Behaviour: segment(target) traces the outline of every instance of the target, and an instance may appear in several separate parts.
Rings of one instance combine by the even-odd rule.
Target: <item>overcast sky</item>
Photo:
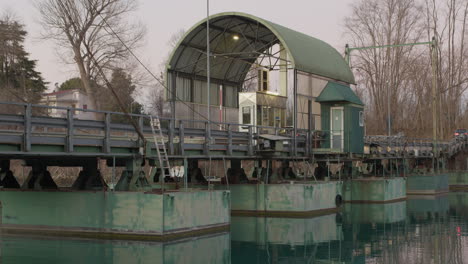
[[[350,14],[350,4],[354,0],[215,0],[210,0],[210,14],[229,11],[235,11],[248,13],[307,34],[325,41],[332,45],[342,53],[346,42],[343,36],[343,30],[344,18]],[[187,30],[197,22],[206,17],[206,0],[139,0],[139,7],[135,15],[147,28],[147,35],[144,48],[138,52],[142,58],[155,71],[170,51],[168,41],[173,34],[182,29]],[[38,35],[42,29],[38,23],[38,13],[30,0],[0,0],[0,10],[11,10],[24,23],[29,34],[26,41],[26,50],[31,54],[31,58],[38,61],[38,71],[42,72],[43,76],[51,85],[62,82],[68,78],[78,76],[77,72],[74,67],[64,65],[55,53],[56,47],[53,42],[40,40]]]

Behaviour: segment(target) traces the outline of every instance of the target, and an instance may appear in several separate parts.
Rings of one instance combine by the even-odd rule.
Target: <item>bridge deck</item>
[[[107,157],[126,158],[144,154],[147,159],[157,159],[156,151],[148,116],[142,115],[130,115],[144,135],[145,141],[139,139],[136,129],[129,123],[113,121],[116,117],[122,119],[122,113],[86,110],[13,103],[0,103],[0,106],[10,106],[22,110],[11,113],[0,113],[0,157],[16,158],[33,157]],[[161,118],[162,132],[165,137],[170,158],[176,159],[185,158],[232,158],[254,159],[258,158],[285,159],[304,159],[314,155],[319,157],[347,157],[349,153],[343,153],[338,150],[320,147],[321,139],[314,136],[317,131],[312,131],[289,128],[264,127],[227,123],[186,120],[176,120],[168,118]],[[410,140],[399,137],[366,137],[365,153],[367,158],[416,157],[431,157],[433,152],[433,143],[427,140]],[[263,138],[259,134],[267,131],[288,138],[280,149],[262,149]],[[438,150],[451,156],[465,146],[467,141],[465,137],[438,144]],[[74,111],[95,112],[102,116],[103,121],[75,119]],[[36,108],[49,111],[54,109],[66,112],[65,117],[51,117],[46,114],[34,113]]]

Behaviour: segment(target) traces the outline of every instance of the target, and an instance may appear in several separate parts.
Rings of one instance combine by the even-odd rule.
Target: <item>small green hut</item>
[[[353,92],[349,86],[333,82],[328,83],[315,101],[321,104],[322,122],[322,129],[325,135],[321,148],[329,148],[339,152],[362,154],[364,149],[364,105],[357,95]]]

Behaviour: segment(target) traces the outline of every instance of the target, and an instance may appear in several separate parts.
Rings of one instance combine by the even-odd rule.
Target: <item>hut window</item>
[[[251,108],[250,106],[248,107],[242,107],[242,123],[245,124],[251,124]]]
[[[223,86],[224,96],[224,106],[227,107],[231,107],[236,108],[238,103],[237,102],[238,95],[237,90],[237,88],[233,86],[231,86],[225,85],[227,86]]]
[[[263,70],[258,70],[258,86],[259,84],[258,90],[261,91],[266,91],[268,90],[269,80],[269,71],[265,69],[261,69]]]
[[[364,125],[364,115],[363,111],[360,111],[359,114],[359,124],[362,128]]]

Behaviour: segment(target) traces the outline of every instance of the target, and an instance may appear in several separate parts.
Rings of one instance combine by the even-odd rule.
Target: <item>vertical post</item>
[[[228,124],[227,130],[228,132],[228,142],[227,151],[227,155],[231,156],[232,154],[232,129],[231,131],[232,127],[231,124]]]
[[[171,96],[172,96],[171,105],[172,118],[175,119],[176,117],[176,102],[177,98],[176,93],[176,74],[173,72],[171,72],[170,75],[168,73],[168,78],[171,78],[170,83]]]
[[[211,118],[210,117],[210,107],[211,103],[210,96],[210,50],[210,39],[209,20],[209,0],[207,0],[207,18],[206,27],[207,35],[206,39],[207,47],[206,54],[207,52],[207,113],[208,125],[210,125]]]
[[[110,153],[111,149],[110,143],[111,119],[111,114],[109,113],[105,113],[105,126],[104,145],[104,152],[106,153]],[[115,157],[114,158],[115,160]]]
[[[113,156],[113,162],[112,173],[111,177],[112,175],[111,181],[112,187],[112,191],[115,191],[115,184],[116,186],[115,182],[116,170],[115,166],[116,162],[115,156]]]
[[[295,68],[294,72],[293,87],[293,96],[294,100],[293,109],[294,113],[293,114],[293,124],[294,122],[293,129],[293,135],[292,142],[293,140],[292,149],[292,155],[297,155],[297,131],[298,127],[297,116],[297,109],[298,111],[297,104],[297,71]]]
[[[188,184],[188,162],[187,158],[184,158],[184,187],[187,192]]]
[[[179,152],[182,157],[185,153],[184,152],[184,136],[185,138],[184,131],[184,124],[182,120],[180,120],[179,123]],[[186,160],[184,158],[184,167],[185,165]]]
[[[169,153],[170,155],[174,155],[174,145],[175,129],[175,119],[171,119],[169,120],[168,133],[168,145]],[[162,129],[161,125],[160,128],[161,129]]]
[[[24,151],[27,152],[31,151],[31,143],[32,127],[31,125],[32,111],[30,103],[25,106],[24,119],[24,139],[23,137],[24,145]]]
[[[307,133],[306,138],[306,143],[305,145],[306,149],[305,153],[308,158],[311,154],[311,143],[310,141],[311,137],[311,133],[312,133],[310,129],[309,130]]]
[[[390,85],[388,81],[387,82],[387,116],[388,122],[387,120],[388,128],[388,136],[391,136],[391,102]]]
[[[206,122],[205,123],[205,140],[204,153],[205,155],[209,155],[210,149],[210,137],[211,139],[210,130],[211,132],[210,126],[210,122],[208,121]]]
[[[222,109],[223,101],[223,85],[219,85],[219,122],[222,123],[223,121],[223,107]],[[220,124],[219,129],[220,130],[222,130],[223,127]]]
[[[249,156],[253,156],[253,131],[252,126],[249,126],[248,129],[248,154]]]
[[[437,50],[437,42],[435,37],[433,37],[432,40],[432,46],[431,44],[432,50],[431,56],[432,66],[432,106],[433,131],[433,157],[434,159],[437,155],[437,138],[438,140],[437,130],[437,78],[436,66]]]
[[[346,44],[345,47],[345,59],[349,66],[351,65],[350,62],[350,55],[351,49],[349,48],[349,44]]]
[[[288,72],[287,53],[288,53],[285,47],[280,43],[280,48],[279,46],[280,51],[279,74],[279,94],[282,96],[287,96],[288,76]],[[280,120],[281,123],[284,120]]]
[[[74,149],[73,144],[73,136],[74,126],[73,117],[74,119],[73,109],[67,109],[67,148],[67,152],[73,152]]]
[[[139,150],[139,154],[141,155],[145,155],[146,148],[145,143],[145,139],[143,138],[138,137],[138,139],[139,145],[138,143]],[[141,115],[138,119],[138,126],[141,133],[144,133],[144,120],[142,116]],[[136,130],[135,132],[137,132]]]

